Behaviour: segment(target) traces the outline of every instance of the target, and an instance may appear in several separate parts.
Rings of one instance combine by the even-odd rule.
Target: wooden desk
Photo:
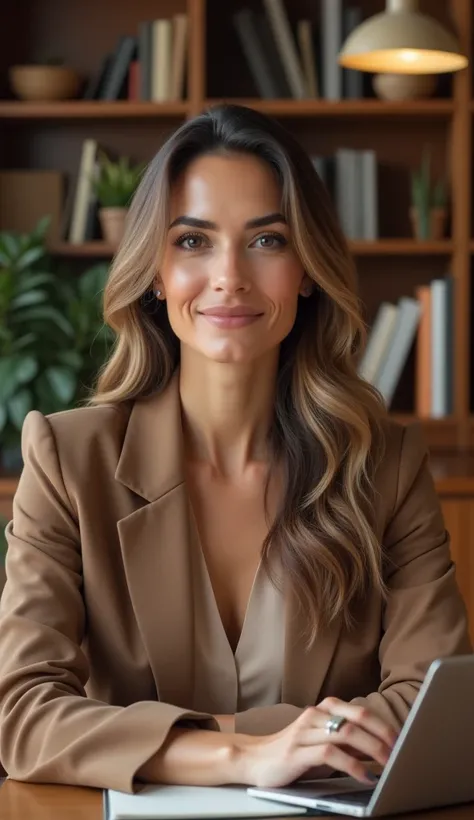
[[[102,792],[98,790],[65,786],[35,785],[6,780],[0,790],[0,820],[103,820]],[[408,820],[474,820],[474,803],[459,807],[449,807],[445,809],[397,816]],[[334,819],[337,815],[330,815]]]

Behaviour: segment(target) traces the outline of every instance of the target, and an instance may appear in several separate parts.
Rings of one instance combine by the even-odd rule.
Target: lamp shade
[[[369,18],[351,32],[344,44],[338,58],[339,64],[347,68],[377,73],[430,74],[452,72],[465,68],[468,63],[467,57],[462,54],[458,43],[454,35],[433,18],[419,12],[415,0],[388,0],[386,11]]]

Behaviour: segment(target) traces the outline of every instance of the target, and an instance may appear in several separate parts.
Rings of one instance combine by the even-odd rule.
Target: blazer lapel
[[[319,634],[309,647],[304,632],[307,625],[305,617],[296,595],[288,590],[287,595],[287,606],[284,671],[282,690],[282,702],[290,704],[303,708],[307,706],[316,704],[326,676],[336,649],[342,626],[342,617],[338,618],[327,628]]]
[[[148,502],[117,523],[128,586],[138,625],[155,680],[160,700],[186,708],[192,708],[193,684],[193,600],[192,596],[188,499],[184,481],[184,473],[178,373],[161,394],[134,402],[115,478]]]

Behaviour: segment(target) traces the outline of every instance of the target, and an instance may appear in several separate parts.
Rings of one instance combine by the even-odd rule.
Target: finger
[[[330,743],[342,748],[347,747],[347,752],[358,758],[360,754],[364,760],[371,759],[377,762],[382,766],[386,765],[391,753],[391,749],[385,742],[353,723],[348,722],[343,724],[338,732],[334,732],[328,735],[322,729],[308,729],[302,733],[300,743],[305,746],[315,746]]]
[[[346,773],[364,784],[368,784],[373,785],[374,779],[363,763],[336,745],[328,742],[314,747],[306,746],[308,747],[301,746],[298,751],[298,756],[302,767],[309,769],[315,766],[323,766]]]
[[[356,704],[350,704],[336,698],[328,697],[319,704],[317,708],[326,711],[331,715],[339,715],[346,718],[349,721],[363,728],[386,743],[391,749],[397,738],[397,734],[394,729],[387,724],[367,707]]]

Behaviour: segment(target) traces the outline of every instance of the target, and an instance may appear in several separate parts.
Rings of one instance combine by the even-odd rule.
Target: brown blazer
[[[212,716],[193,712],[193,640],[187,498],[183,474],[178,383],[176,377],[161,395],[120,406],[77,409],[46,417],[33,410],[24,424],[23,449],[25,465],[14,502],[14,518],[8,529],[7,582],[1,603],[0,634],[0,757],[11,777],[22,780],[65,783],[133,790],[135,772],[159,749],[172,725],[186,717],[209,729],[219,730]],[[470,651],[464,607],[457,589],[445,530],[418,428],[390,426],[387,454],[378,474],[377,527],[388,556],[386,579],[390,592],[386,605],[373,593],[358,611],[356,629],[348,632],[339,621],[321,634],[308,652],[301,639],[302,620],[291,594],[286,595],[285,664],[281,704],[239,713],[235,719],[238,733],[270,733],[292,721],[300,709],[329,695],[362,701],[396,726],[404,721],[429,664],[436,657]]]

